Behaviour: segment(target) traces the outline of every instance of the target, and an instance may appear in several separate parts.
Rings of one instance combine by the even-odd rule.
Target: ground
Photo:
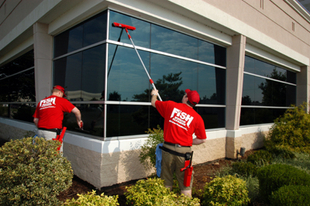
[[[194,165],[194,174],[193,191],[197,191],[201,189],[202,190],[205,184],[211,180],[211,178],[215,176],[216,172],[220,170],[222,167],[227,166],[238,160],[234,159],[221,159],[215,161],[197,165]],[[78,198],[77,194],[85,194],[89,191],[95,190],[95,188],[91,185],[75,176],[74,177],[72,186],[67,190],[61,193],[58,197],[59,200],[64,201],[67,199]],[[136,181],[131,181],[125,183],[103,188],[99,191],[97,189],[97,194],[103,193],[110,196],[115,195],[119,195],[118,201],[119,199],[120,206],[126,206],[126,199],[124,193],[126,190],[126,186],[134,185]],[[252,150],[245,153],[244,157],[238,157],[241,159],[247,158],[247,156],[255,151]],[[259,204],[254,204],[257,205]]]

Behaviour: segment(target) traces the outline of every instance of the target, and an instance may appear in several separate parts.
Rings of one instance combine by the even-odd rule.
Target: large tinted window
[[[23,55],[8,63],[1,67],[0,68],[0,116],[13,118],[16,119],[28,121],[32,121],[32,115],[34,110],[35,104],[35,93],[34,70],[34,60],[33,49]]]
[[[201,105],[196,108],[205,121],[206,128],[224,127],[225,118],[226,58],[226,49],[222,47],[182,33],[113,11],[109,11],[98,15],[55,37],[55,50],[54,71],[54,84],[64,85],[68,98],[81,110],[84,123],[84,131],[92,135],[109,137],[142,134],[150,128],[159,126],[163,127],[163,119],[156,110],[150,104],[150,92],[152,88],[147,73],[151,77],[164,100],[181,101],[185,89],[189,88],[198,91],[201,97]],[[135,30],[128,30],[139,53],[135,51],[124,29],[113,26],[113,22],[121,23],[135,27]],[[69,129],[76,130],[73,115],[67,114],[65,120],[65,124],[69,125]],[[85,31],[88,24],[87,36],[96,36],[96,38],[86,38]],[[109,34],[105,36],[108,28]],[[92,28],[98,24],[98,28]],[[111,20],[106,23],[107,18]],[[102,34],[97,35],[100,30]],[[105,24],[107,28],[102,28]],[[219,107],[214,107],[215,103]]]
[[[263,123],[271,123],[273,120],[284,112],[286,108],[296,103],[296,73],[284,69],[268,63],[246,56],[245,60],[243,89],[242,102],[243,107],[241,113],[241,125]],[[265,107],[264,109],[259,109],[259,105]],[[246,105],[251,105],[251,108],[247,108]]]

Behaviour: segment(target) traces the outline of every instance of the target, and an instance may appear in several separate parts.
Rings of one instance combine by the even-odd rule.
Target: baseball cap
[[[64,97],[66,97],[65,90],[62,86],[56,85],[52,88],[55,89],[60,90],[63,94]]]
[[[200,97],[197,91],[188,89],[185,90],[185,91],[187,94],[188,99],[191,104],[195,105],[199,103],[200,99]]]

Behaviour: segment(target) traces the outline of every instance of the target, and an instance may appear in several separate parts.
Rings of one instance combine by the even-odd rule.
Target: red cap
[[[52,88],[55,89],[60,90],[63,94],[64,97],[66,97],[65,90],[62,86],[56,85]]]
[[[197,91],[188,89],[185,90],[185,91],[187,94],[188,99],[191,104],[195,105],[199,103],[200,99],[200,97]]]

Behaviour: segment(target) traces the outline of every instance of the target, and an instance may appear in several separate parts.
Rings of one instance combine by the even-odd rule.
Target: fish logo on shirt
[[[176,108],[174,108],[171,114],[169,122],[170,122],[186,130],[190,127],[191,122],[193,121],[194,117]]]
[[[56,97],[52,97],[50,98],[41,100],[39,105],[40,109],[40,110],[48,108],[52,108],[55,107],[56,103]]]

